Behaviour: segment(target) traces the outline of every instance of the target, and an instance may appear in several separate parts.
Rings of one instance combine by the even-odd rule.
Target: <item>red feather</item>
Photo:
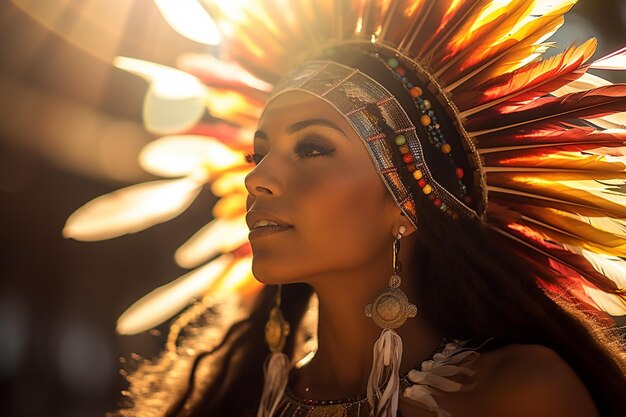
[[[522,129],[508,132],[498,132],[481,136],[479,146],[482,152],[483,148],[488,152],[498,149],[505,148],[516,148],[514,147],[526,148],[533,145],[548,145],[571,144],[596,143],[602,142],[606,146],[613,146],[617,147],[622,146],[626,140],[626,130],[610,130],[600,131],[588,126],[563,126],[555,130],[553,126],[549,129],[523,130]]]
[[[540,99],[522,107],[511,113],[500,115],[496,118],[492,117],[480,117],[469,119],[465,127],[473,135],[478,136],[507,129],[517,128],[521,126],[537,124],[557,118],[590,118],[599,117],[619,112],[626,111],[626,84],[617,84],[597,88],[587,91],[572,93],[559,97],[551,97]]]

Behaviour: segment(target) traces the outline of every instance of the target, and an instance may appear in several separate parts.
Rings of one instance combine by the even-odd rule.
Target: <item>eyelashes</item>
[[[252,152],[253,153],[248,152],[250,153],[246,153],[244,157],[246,162],[250,164],[258,165],[258,164],[262,158],[260,155],[260,154]]]
[[[298,155],[302,159],[319,158],[317,157],[329,156],[333,154],[334,150],[328,148],[327,146],[312,142],[304,141],[297,144],[293,152]],[[258,165],[264,156],[257,152],[245,153],[245,161],[251,164]]]

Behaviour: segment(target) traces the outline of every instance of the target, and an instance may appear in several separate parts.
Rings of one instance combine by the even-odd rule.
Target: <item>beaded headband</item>
[[[417,85],[418,79],[410,79],[406,69],[407,65],[401,65],[400,56],[384,57],[376,53],[367,58],[372,62],[376,62],[394,75],[393,82],[401,85],[404,91],[394,94],[384,85],[365,72],[365,68],[357,68],[337,62],[336,58],[329,60],[317,59],[308,61],[282,80],[269,98],[268,103],[279,95],[289,91],[302,91],[313,95],[332,105],[348,122],[363,141],[384,183],[391,193],[396,203],[417,228],[418,221],[414,199],[421,195],[453,219],[458,219],[459,215],[469,218],[482,218],[471,204],[475,201],[481,202],[484,198],[479,175],[470,191],[464,180],[467,176],[462,168],[455,163],[451,146],[442,130],[444,120],[451,124],[445,114],[436,114],[432,101],[425,97],[425,89]],[[428,164],[443,162],[428,160],[426,154],[432,154],[433,149],[445,157],[457,181],[455,185],[445,187],[435,177]],[[415,124],[407,112],[407,106],[400,103],[399,94],[405,94],[418,112]],[[471,163],[475,158],[467,158],[464,152],[456,152],[456,157],[480,174],[480,168]],[[463,143],[463,148],[471,155],[476,149],[468,143]],[[395,162],[393,145],[402,162]],[[409,174],[412,184],[408,181],[402,171]],[[480,208],[485,208],[485,204],[475,204]]]

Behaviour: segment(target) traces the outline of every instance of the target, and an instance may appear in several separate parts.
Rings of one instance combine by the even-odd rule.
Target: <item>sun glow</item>
[[[204,8],[198,0],[154,0],[161,13],[169,25],[181,35],[191,40],[208,45],[219,45],[221,37],[217,26]]]

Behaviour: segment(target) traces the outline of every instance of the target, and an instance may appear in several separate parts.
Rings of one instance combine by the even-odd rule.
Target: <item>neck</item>
[[[377,295],[385,289],[391,272],[389,259],[382,259],[363,266],[359,271],[344,272],[337,276],[325,276],[311,281],[319,299],[318,350],[311,362],[302,368],[293,372],[291,385],[296,394],[312,399],[336,399],[357,396],[365,393],[373,359],[373,346],[383,330],[364,314],[365,305],[374,301]],[[441,341],[442,335],[433,329],[420,316],[418,304],[418,315],[414,318],[410,318],[399,328],[395,329],[402,339],[403,345],[403,354],[400,370],[400,375],[404,374],[427,358]],[[419,278],[411,268],[405,268],[401,274],[403,281],[400,287],[407,295],[409,302],[416,304],[414,280]],[[402,265],[410,265],[407,261]]]

